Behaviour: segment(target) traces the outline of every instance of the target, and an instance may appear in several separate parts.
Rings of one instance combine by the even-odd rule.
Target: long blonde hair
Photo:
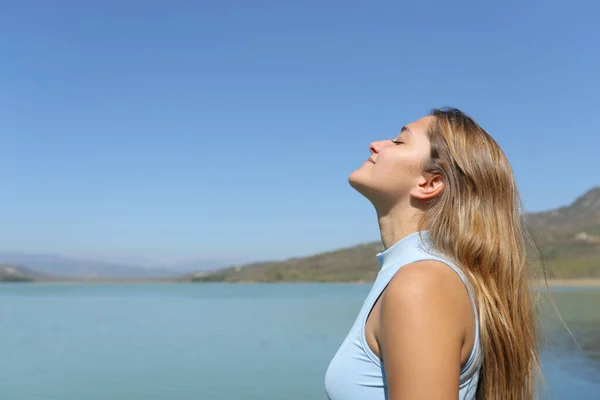
[[[455,108],[433,109],[431,114],[435,119],[428,132],[431,148],[430,156],[424,165],[424,172],[442,175],[445,185],[442,194],[428,204],[422,223],[422,229],[429,229],[432,246],[447,255],[463,269],[474,289],[480,324],[480,336],[483,358],[476,399],[495,400],[533,400],[539,387],[540,367],[536,321],[537,299],[531,284],[536,275],[542,272],[536,247],[523,222],[523,208],[510,164],[496,141],[469,116]]]

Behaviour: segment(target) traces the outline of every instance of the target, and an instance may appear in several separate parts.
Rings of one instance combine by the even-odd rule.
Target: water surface
[[[12,284],[0,286],[0,355],[0,391],[2,399],[11,400],[190,400],[194,399],[237,400],[279,399],[285,400],[325,399],[323,383],[326,368],[353,321],[369,289],[369,284],[289,284],[267,285],[189,284],[139,285]],[[554,296],[559,309],[581,346],[581,351],[556,317],[546,317],[544,321],[548,342],[543,354],[544,371],[552,399],[597,399],[600,390],[600,289],[557,289]]]

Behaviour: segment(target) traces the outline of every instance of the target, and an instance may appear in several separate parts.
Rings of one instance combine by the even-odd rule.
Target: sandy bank
[[[600,278],[583,278],[579,279],[548,279],[548,285],[552,287],[560,286],[577,287],[575,286],[586,287],[600,287]]]

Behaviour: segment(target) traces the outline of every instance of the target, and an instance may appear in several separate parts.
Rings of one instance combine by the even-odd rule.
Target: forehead
[[[408,124],[402,128],[401,134],[409,137],[413,136],[425,138],[427,137],[427,131],[432,123],[435,121],[435,117],[431,116],[427,116],[412,122]]]

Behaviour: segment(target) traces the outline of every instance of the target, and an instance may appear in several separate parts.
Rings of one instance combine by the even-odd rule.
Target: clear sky
[[[431,107],[456,106],[470,114],[494,136],[512,161],[527,211],[539,211],[567,204],[600,182],[599,139],[600,3],[593,1],[469,1],[360,2],[348,1],[239,1],[235,2],[113,1],[38,1],[3,2],[0,8],[0,89],[0,150],[2,185],[0,200],[0,249],[133,259],[168,260],[196,258],[253,260],[299,256],[379,239],[373,207],[349,187],[346,177],[367,159],[369,141],[394,137],[403,125],[424,115]]]

